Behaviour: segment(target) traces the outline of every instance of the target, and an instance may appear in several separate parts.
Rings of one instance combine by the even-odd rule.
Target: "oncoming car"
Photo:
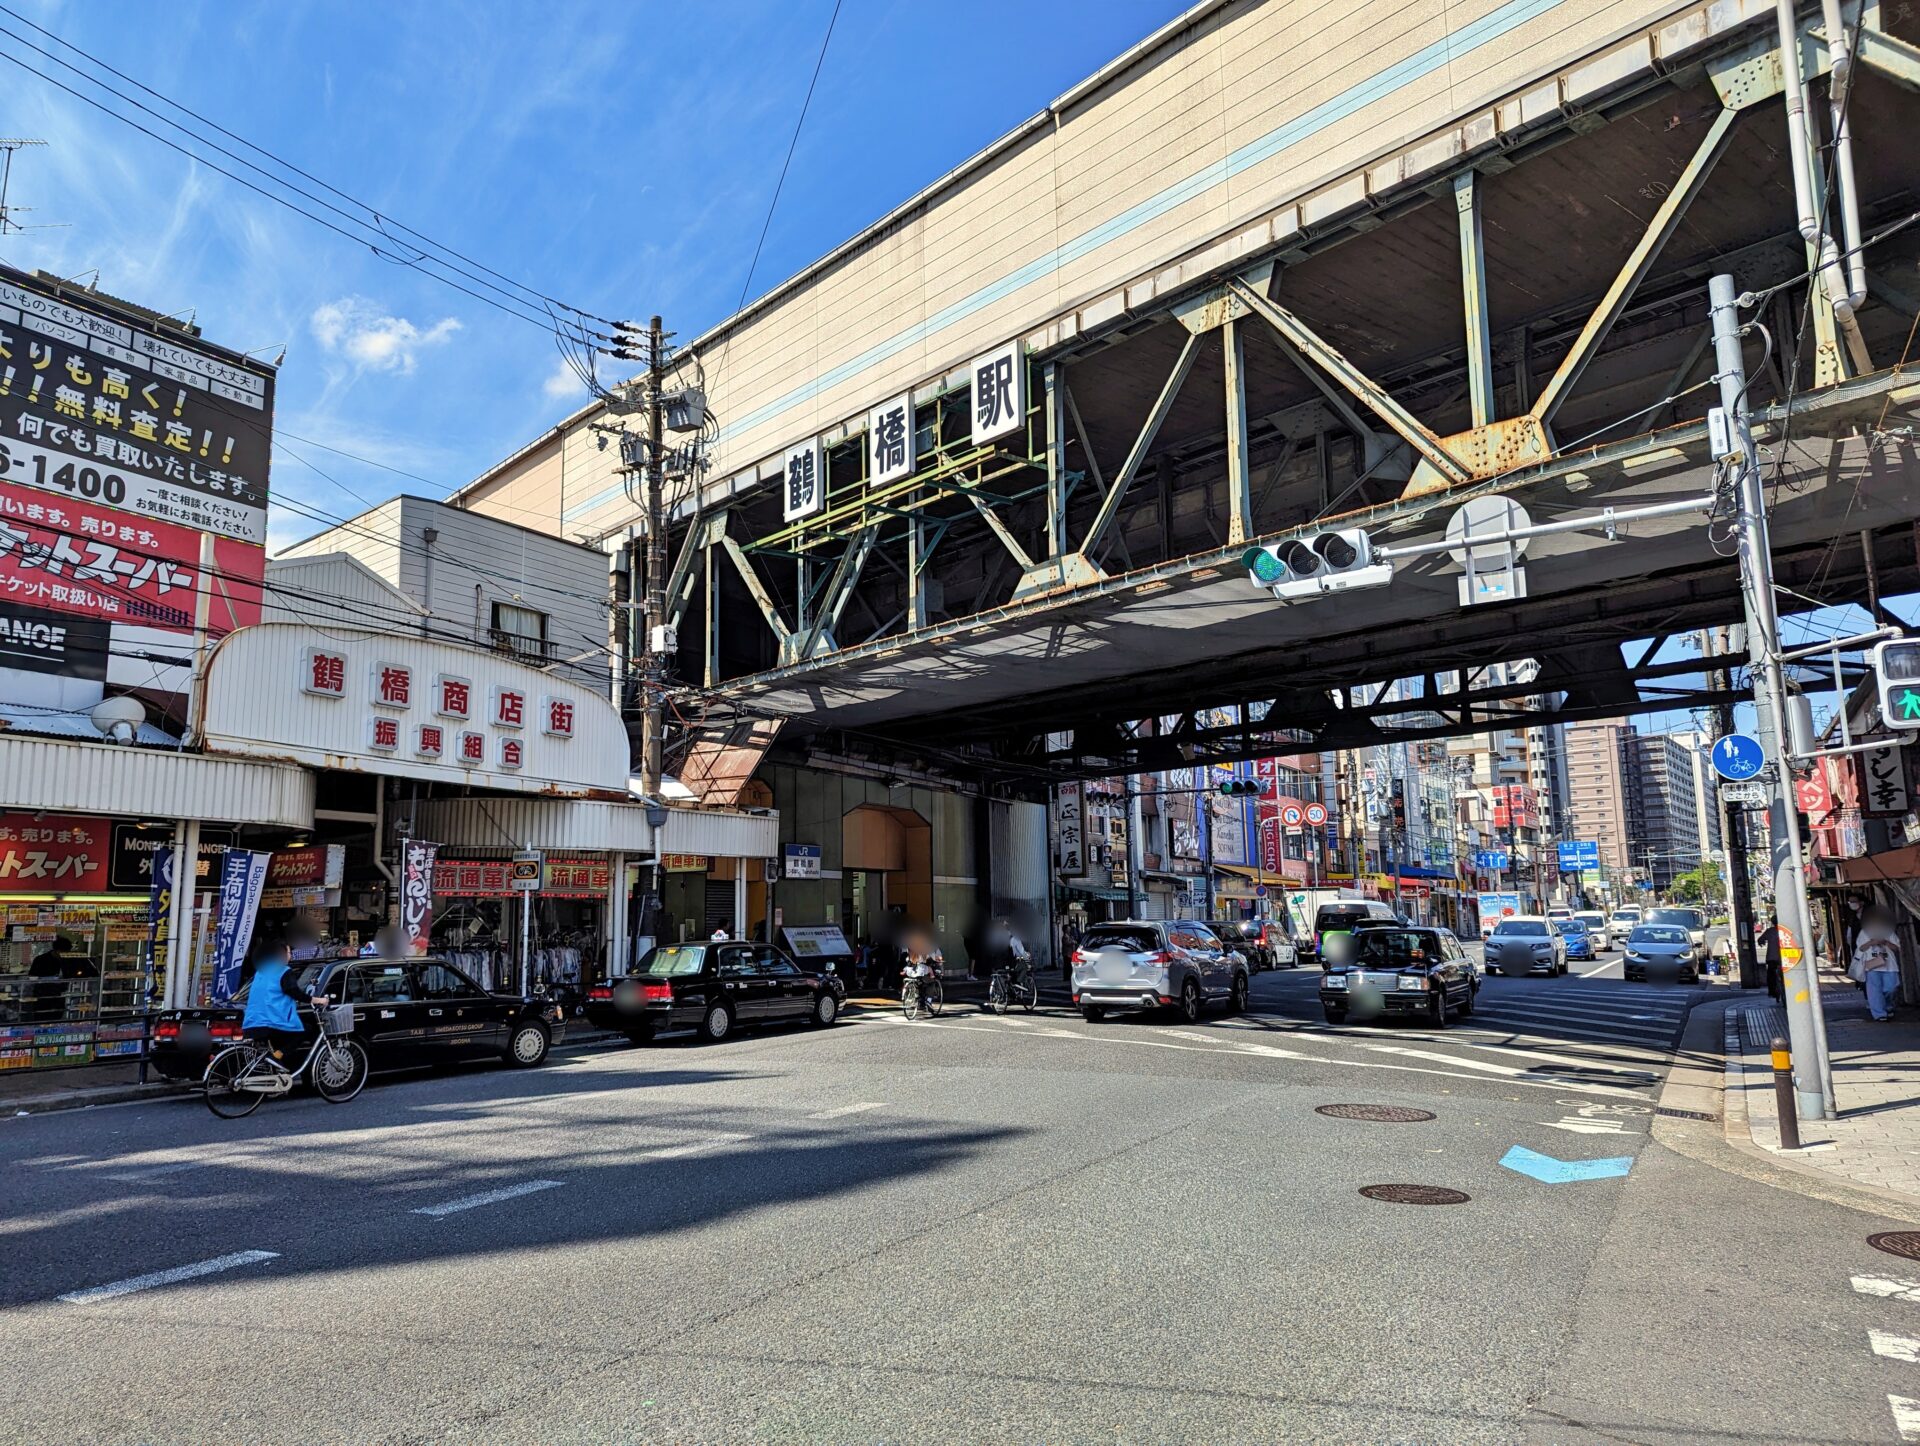
[[[1543,916],[1516,915],[1500,920],[1488,937],[1485,948],[1485,968],[1488,973],[1523,975],[1534,972],[1558,975],[1566,972],[1567,947],[1565,937],[1552,922]]]
[[[1584,922],[1578,918],[1572,916],[1555,922],[1565,941],[1566,958],[1570,959],[1595,960],[1598,952],[1596,941]]]
[[[1421,1016],[1436,1028],[1445,1028],[1452,1017],[1472,1014],[1478,979],[1456,937],[1444,928],[1368,929],[1354,936],[1347,960],[1331,965],[1322,975],[1319,996],[1327,1022],[1342,1025],[1350,1019],[1387,1015]]]
[[[1623,967],[1624,976],[1631,981],[1645,981],[1653,973],[1673,972],[1682,984],[1696,981],[1703,954],[1684,924],[1646,923],[1635,927],[1627,939]]]

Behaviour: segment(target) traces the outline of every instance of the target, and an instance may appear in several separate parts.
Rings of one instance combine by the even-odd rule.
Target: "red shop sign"
[[[72,614],[176,631],[192,631],[202,533],[184,526],[7,483],[0,483],[0,600]],[[214,539],[210,626],[215,635],[260,622],[264,549],[232,539]]]
[[[325,885],[328,873],[329,851],[328,847],[309,847],[273,853],[269,863],[267,887],[279,888]]]
[[[440,859],[435,862],[433,888],[435,895],[454,897],[505,897],[514,893],[509,878],[509,862],[505,860],[456,860]]]
[[[87,893],[102,892],[108,888],[112,832],[109,821],[103,817],[21,813],[0,813],[0,894]]]

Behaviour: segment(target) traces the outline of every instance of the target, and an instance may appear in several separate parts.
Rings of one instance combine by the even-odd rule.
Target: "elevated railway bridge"
[[[1725,270],[1752,296],[1746,370],[1766,463],[1783,609],[1919,591],[1916,330],[1920,311],[1920,17],[1905,6],[1780,7],[1755,0],[1517,0],[1428,11],[1379,0],[1308,6],[1229,0],[1196,8],[846,245],[680,351],[675,384],[701,384],[720,429],[709,472],[680,488],[671,522],[668,612],[690,757],[722,745],[830,754],[1039,796],[1045,782],[1272,754],[1276,732],[1323,749],[1712,702],[1698,657],[1675,662],[1663,640],[1741,615],[1722,477],[1704,417],[1715,400],[1706,280]],[[639,515],[587,408],[465,490],[463,504],[619,544]],[[1388,584],[1281,605],[1248,581],[1243,554],[1333,528],[1358,529],[1395,559]],[[1523,589],[1463,606],[1460,561],[1432,544],[1466,504],[1504,498],[1563,530],[1529,541]],[[1807,211],[1841,256],[1837,302],[1815,273]],[[1490,685],[1488,668],[1527,657],[1540,668],[1525,684]],[[1810,138],[1803,161],[1789,134],[1796,77]]]

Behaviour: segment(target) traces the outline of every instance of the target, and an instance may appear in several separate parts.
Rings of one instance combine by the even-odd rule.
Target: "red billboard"
[[[112,831],[109,821],[103,817],[23,813],[0,813],[0,894],[97,893],[108,889]]]
[[[193,630],[202,533],[185,526],[81,500],[56,497],[14,483],[0,482],[0,600],[114,622],[185,632]],[[217,537],[212,542],[209,627],[216,636],[260,621],[265,549],[236,539]]]

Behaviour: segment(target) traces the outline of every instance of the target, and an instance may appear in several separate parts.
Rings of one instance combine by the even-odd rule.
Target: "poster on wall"
[[[438,844],[409,838],[404,845],[400,908],[400,925],[408,941],[409,952],[416,956],[425,954],[429,950],[433,908],[434,862]]]
[[[214,980],[211,998],[216,1002],[229,1001],[240,984],[243,965],[251,942],[272,854],[264,851],[229,849],[222,858],[219,889],[219,910],[213,961]]]

